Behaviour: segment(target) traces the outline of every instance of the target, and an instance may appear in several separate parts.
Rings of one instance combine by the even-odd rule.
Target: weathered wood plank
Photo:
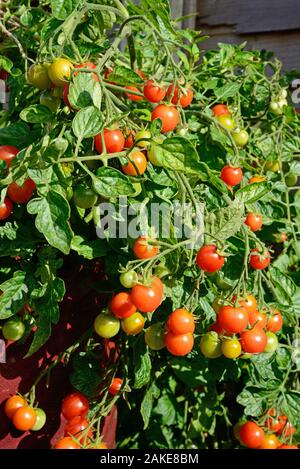
[[[291,30],[300,28],[300,0],[203,0],[198,0],[199,21],[200,25],[216,26],[217,25],[232,25],[237,33],[271,32],[276,31]]]

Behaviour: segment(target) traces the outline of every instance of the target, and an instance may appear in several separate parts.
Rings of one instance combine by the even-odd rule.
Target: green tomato
[[[48,75],[48,69],[50,64],[46,63],[42,63],[44,64],[34,64],[29,68],[27,76],[28,83],[32,85],[41,90],[47,89],[50,88],[51,83],[50,79]]]
[[[290,172],[285,176],[285,180],[286,184],[288,187],[292,187],[296,185],[297,184],[298,176],[295,174]]]
[[[69,202],[72,199],[73,195],[73,190],[71,186],[68,186],[66,190],[66,198]]]
[[[282,89],[279,94],[280,99],[282,100],[287,98],[288,94],[287,90],[286,89]]]
[[[164,136],[160,135],[153,138],[153,141],[147,153],[148,160],[155,166],[159,166],[159,167],[163,166],[163,164],[160,155],[160,150],[159,146],[164,140]]]
[[[54,113],[59,109],[61,101],[60,98],[55,97],[50,93],[46,91],[40,94],[40,104],[45,106]]]
[[[136,144],[138,147],[145,148],[149,147],[150,143],[150,141],[148,140],[140,140],[144,138],[149,139],[151,139],[151,132],[148,130],[142,130],[136,133],[134,140],[136,143],[139,139],[140,141]]]
[[[217,119],[222,126],[228,130],[234,130],[236,126],[236,125],[233,119],[230,115],[226,114],[223,114],[219,116],[218,115]]]
[[[37,431],[41,430],[44,426],[46,422],[46,414],[43,409],[39,408],[36,408],[35,411],[36,415],[36,419],[35,423],[31,429],[29,430],[33,431]]]
[[[278,160],[274,160],[276,161],[267,161],[264,166],[267,171],[275,172],[279,172],[280,170],[280,164]]]
[[[151,350],[160,350],[165,347],[164,338],[165,331],[163,325],[160,323],[156,323],[147,328],[145,332],[145,342],[147,345]]]
[[[227,280],[224,276],[223,272],[217,272],[214,277],[213,280],[216,285],[220,290],[224,291],[228,290],[232,288],[232,285],[229,280]]]
[[[119,319],[114,316],[110,314],[105,313],[101,313],[95,318],[94,325],[94,329],[97,334],[101,337],[105,338],[109,338],[113,337],[118,334],[118,333],[120,329],[120,323]]]
[[[243,130],[235,131],[232,134],[232,136],[237,146],[242,148],[242,147],[246,146],[249,140],[249,135],[247,131],[242,129]]]
[[[130,270],[130,271],[122,273],[119,279],[121,284],[126,288],[130,288],[134,287],[137,283],[138,281],[138,277],[137,273],[133,270]]]
[[[202,337],[200,341],[200,349],[203,355],[207,358],[211,358],[211,359],[220,357],[222,354],[221,346],[221,342],[219,338],[217,333],[213,331],[207,333],[203,336]]]
[[[212,305],[212,307],[216,313],[217,314],[218,314],[221,308],[222,307],[224,306],[224,302],[221,297],[217,297],[213,300]]]
[[[266,353],[273,353],[278,347],[278,339],[276,335],[272,332],[268,331],[267,333],[266,331],[267,339],[267,344],[264,351]]]
[[[20,339],[21,339],[25,332],[25,326],[23,322],[19,319],[11,319],[7,321],[6,321],[2,329],[2,333],[5,339],[8,340],[16,341]]]
[[[75,204],[80,208],[86,209],[90,208],[94,206],[98,199],[98,195],[91,189],[81,185],[77,187],[76,187],[74,191],[74,196],[73,196]]]

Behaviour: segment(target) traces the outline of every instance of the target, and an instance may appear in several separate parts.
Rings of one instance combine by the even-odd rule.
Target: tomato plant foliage
[[[23,312],[24,333],[19,342],[28,344],[27,357],[35,353],[49,338],[60,317],[60,305],[66,292],[62,265],[101,263],[106,274],[90,286],[107,300],[105,308],[98,311],[96,332],[92,329],[96,317],[91,313],[90,328],[70,350],[62,351],[73,387],[89,399],[89,417],[95,422],[105,416],[117,401],[120,412],[118,438],[119,447],[200,448],[240,447],[233,434],[233,424],[254,420],[263,428],[270,408],[276,409],[276,416],[283,415],[296,427],[293,443],[299,443],[300,415],[298,320],[300,315],[300,191],[295,183],[300,175],[300,118],[287,99],[288,79],[281,72],[281,63],[264,51],[246,51],[246,45],[220,44],[217,49],[202,53],[199,44],[205,39],[198,31],[179,29],[171,17],[167,0],[141,0],[138,4],[109,0],[95,2],[46,0],[29,9],[28,2],[10,2],[5,16],[18,25],[0,44],[0,64],[6,76],[8,106],[0,113],[0,146],[17,147],[10,158],[0,157],[0,183],[1,205],[11,192],[11,185],[32,182],[26,203],[14,203],[12,212],[4,215],[0,225],[0,316],[1,324]],[[241,303],[251,293],[257,300],[257,309],[269,319],[278,310],[284,321],[267,353],[239,353],[240,345],[227,339],[237,328],[224,332],[218,321],[217,302],[223,312],[235,308],[245,311]],[[186,222],[190,230],[178,237],[175,212],[169,216],[169,235],[158,232],[144,210],[155,204],[176,202],[191,205],[192,215]],[[167,320],[177,308],[185,308],[197,327],[189,335],[189,347],[185,353],[179,345],[185,338],[176,336],[176,354],[169,353]],[[115,208],[117,221],[123,219],[124,197],[131,212],[127,226],[134,217],[140,230],[136,235],[122,235],[119,225],[114,236],[101,219],[101,201]],[[137,334],[118,322],[126,317],[110,309],[110,301],[127,287],[126,299],[134,314],[138,303],[141,315]],[[219,266],[204,269],[196,259],[199,249],[211,245]],[[210,359],[200,351],[200,340],[218,349]],[[245,221],[249,213],[259,215],[259,224],[253,229]],[[133,243],[142,235],[140,248],[148,254],[136,257]],[[221,342],[235,345],[237,349],[222,356]],[[107,392],[115,377],[121,384],[117,394]],[[105,368],[99,365],[112,341],[114,351],[105,362]],[[134,156],[135,151],[143,158],[142,170]],[[157,92],[147,100],[149,83]],[[118,136],[117,151],[113,150],[113,134]],[[290,443],[289,436],[281,436],[281,443]],[[195,225],[200,213],[203,224]],[[41,89],[51,101],[41,98]],[[259,334],[267,340],[261,327]]]

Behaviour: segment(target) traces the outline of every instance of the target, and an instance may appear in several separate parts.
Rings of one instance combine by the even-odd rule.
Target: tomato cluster
[[[180,308],[173,311],[169,317],[166,323],[166,333],[164,338],[164,342],[168,351],[173,355],[178,356],[182,356],[186,355],[192,351],[194,344],[194,339],[193,335],[195,328],[195,321],[193,315],[189,311],[184,308]]]
[[[11,420],[13,424],[16,429],[23,432],[28,431],[38,431],[42,429],[46,422],[46,415],[42,408],[35,408],[31,406],[23,396],[19,395],[14,395],[9,398],[6,402],[4,408],[5,413],[7,417]]]
[[[283,323],[283,318],[280,312],[271,307],[268,315],[265,309],[259,312],[256,298],[250,294],[244,299],[237,300],[236,297],[231,298],[232,304],[225,304],[221,298],[216,298],[213,305],[217,315],[216,321],[209,328],[210,331],[203,335],[200,342],[200,349],[204,356],[208,358],[216,358],[223,355],[227,358],[235,359],[241,356],[246,358],[252,354],[265,353],[272,353],[278,348],[278,340],[275,334],[281,330]]]

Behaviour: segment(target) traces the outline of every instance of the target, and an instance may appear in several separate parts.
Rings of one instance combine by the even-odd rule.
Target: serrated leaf
[[[105,240],[99,239],[91,241],[86,240],[83,236],[78,235],[73,238],[71,245],[71,249],[75,251],[80,255],[87,259],[92,259],[105,256],[109,250],[109,246]]]
[[[122,195],[126,195],[129,196],[135,194],[136,190],[128,177],[119,171],[113,168],[107,167],[102,167],[97,170],[96,174],[93,178],[93,187],[96,193],[104,197],[110,198],[111,197],[118,197]]]
[[[208,213],[205,220],[205,230],[213,237],[208,236],[208,239],[214,239],[214,237],[222,241],[226,240],[238,232],[241,228],[243,224],[243,220],[244,206],[237,199],[228,206],[220,209],[219,211],[215,212]]]
[[[83,394],[89,398],[94,398],[97,394],[97,389],[100,383],[101,378],[99,372],[100,368],[99,365],[99,361],[94,353],[88,352],[83,352],[77,355],[76,355],[73,361],[73,371],[70,376],[70,380],[73,387]]]
[[[139,389],[146,385],[150,381],[151,373],[151,361],[148,349],[146,345],[143,337],[140,337],[137,342],[134,349],[134,388]]]
[[[17,313],[24,306],[26,294],[28,293],[28,288],[25,281],[26,277],[26,273],[22,271],[16,271],[12,277],[0,285],[0,289],[3,293],[0,297],[0,319],[5,319],[10,317]]]
[[[216,89],[215,93],[217,98],[220,100],[225,100],[229,98],[230,97],[235,96],[238,92],[241,86],[239,83],[233,83],[235,82],[231,83],[227,83],[227,84]]]
[[[77,76],[74,76],[73,80],[70,84],[68,96],[69,101],[72,107],[76,109],[81,109],[89,106],[93,106],[100,109],[101,105],[101,95],[102,97],[101,88],[99,82],[94,79],[92,73],[78,72]]]
[[[296,286],[293,280],[288,276],[272,265],[269,265],[269,273],[271,280],[274,285],[276,289],[277,300],[283,304],[293,304],[292,298],[296,292]]]
[[[48,107],[38,104],[34,104],[36,105],[31,105],[24,109],[20,112],[20,118],[26,122],[31,123],[45,123],[50,122],[53,117],[53,114]]]
[[[52,13],[54,17],[60,20],[65,20],[74,10],[78,4],[80,0],[51,0],[51,5]]]
[[[103,117],[101,111],[95,107],[91,106],[80,110],[76,115],[73,120],[72,124],[72,128],[74,133],[77,138],[81,139],[94,137],[96,135],[100,133],[103,127]]]
[[[140,411],[143,419],[144,425],[144,430],[148,427],[153,406],[153,401],[159,397],[160,391],[155,382],[153,382],[148,389],[144,395],[143,399],[141,403]]]
[[[144,81],[137,73],[130,69],[121,65],[117,65],[109,75],[109,81],[115,83],[119,85],[142,85]]]
[[[235,196],[235,198],[237,198],[242,202],[240,203],[250,204],[255,202],[271,191],[271,185],[266,182],[258,182],[256,183],[250,184],[236,191]]]
[[[35,137],[34,133],[32,133],[28,125],[24,122],[17,122],[5,127],[0,129],[0,145],[11,145],[15,146],[20,149],[26,147]]]
[[[240,404],[245,407],[244,412],[247,415],[256,416],[260,416],[263,412],[264,408],[263,407],[263,401],[264,395],[258,389],[253,387],[254,388],[246,388],[238,395],[236,400]]]

